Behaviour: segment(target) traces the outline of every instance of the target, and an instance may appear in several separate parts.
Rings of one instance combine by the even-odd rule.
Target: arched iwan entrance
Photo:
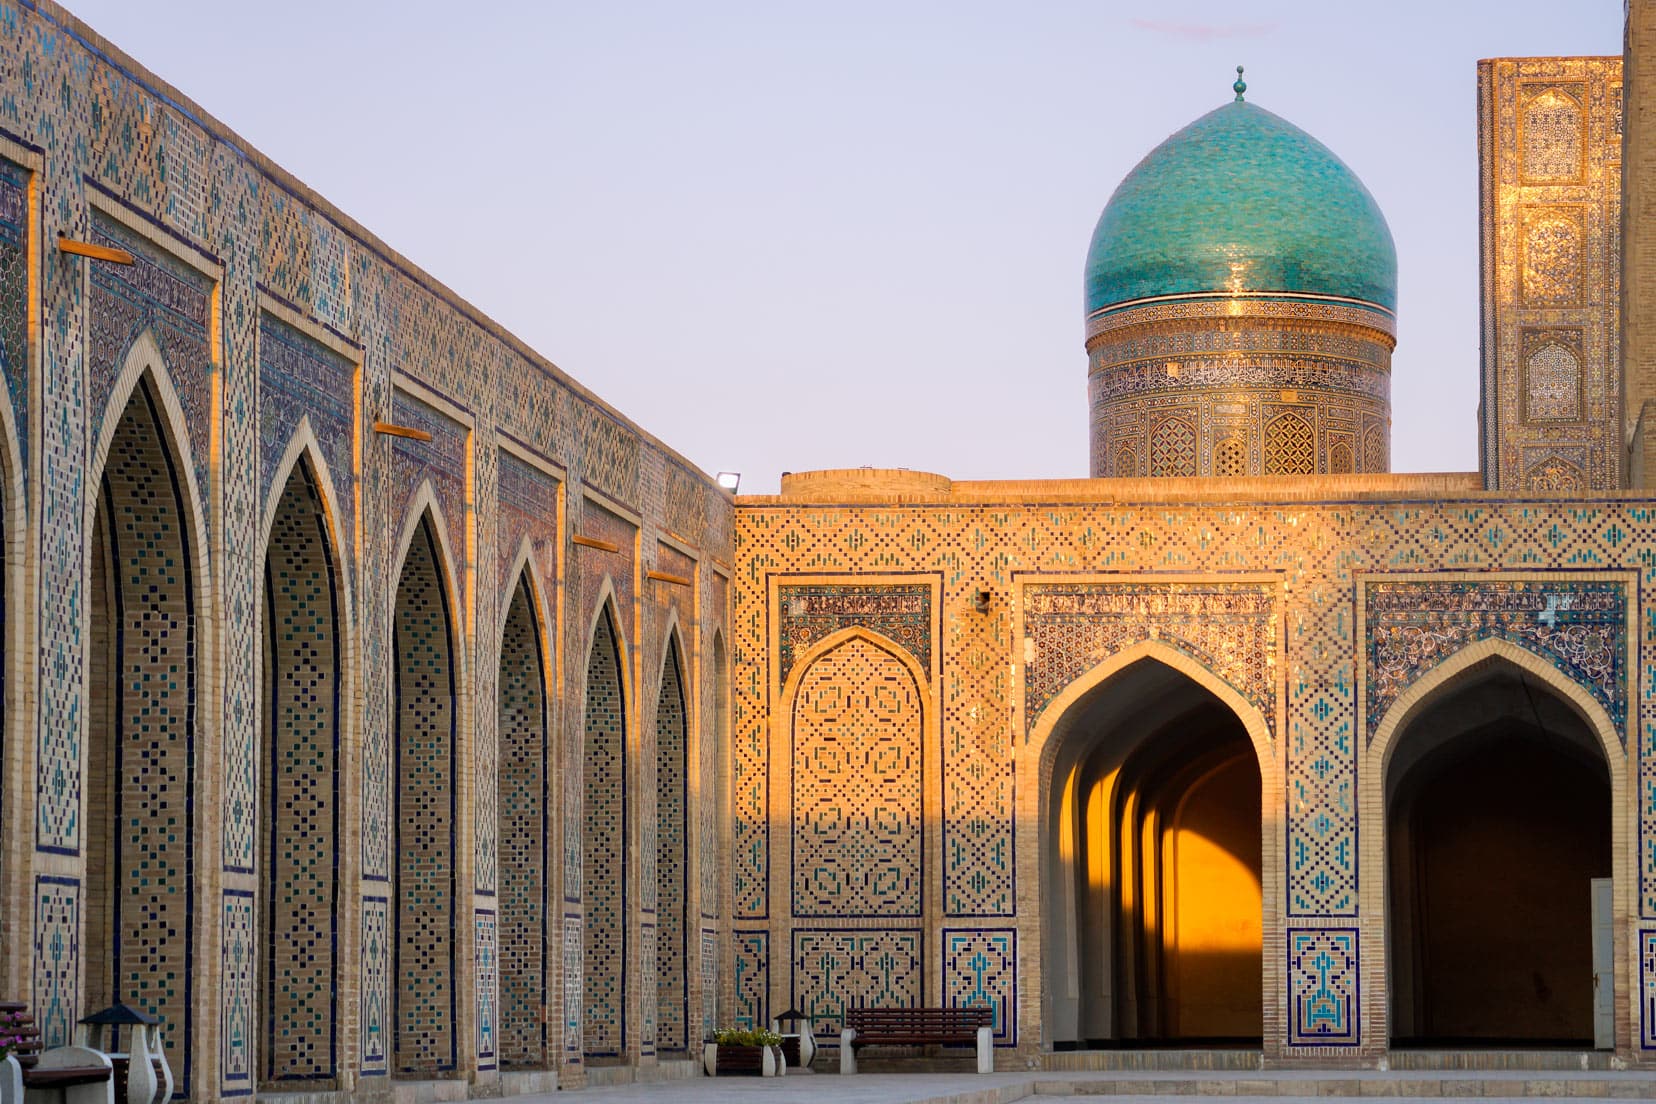
[[[338,945],[339,761],[342,678],[339,612],[341,605],[323,500],[308,462],[301,458],[292,468],[273,517],[265,553],[263,753],[265,781],[262,841],[267,933],[261,982],[265,1020],[264,1077],[268,1083],[333,1079],[337,1015],[336,949]]]
[[[1457,664],[1377,731],[1383,762],[1391,1043],[1395,1046],[1594,1045],[1594,975],[1592,881],[1612,877],[1612,778],[1600,735],[1558,683],[1564,678],[1543,661],[1517,648],[1488,640],[1482,661]]]
[[[1059,1049],[1160,1044],[1260,1046],[1263,1028],[1262,758],[1262,721],[1251,731],[1232,704],[1151,650],[1118,665],[1084,692],[1058,701],[1044,750],[1042,836],[1044,960],[1050,1039]]]
[[[420,521],[409,542],[398,585],[394,620],[396,801],[396,971],[394,1074],[404,1078],[434,1077],[456,1070],[454,965],[455,829],[454,753],[457,710],[453,620],[432,518],[428,513]]]
[[[538,608],[526,566],[514,588],[503,627],[498,685],[499,779],[499,839],[500,1063],[506,1069],[541,1069],[548,1064],[547,961],[549,887],[548,860],[549,819],[555,801],[550,785],[545,666]]]

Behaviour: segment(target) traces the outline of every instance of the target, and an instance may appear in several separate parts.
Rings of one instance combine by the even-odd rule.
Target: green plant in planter
[[[727,1028],[714,1031],[714,1042],[723,1046],[777,1046],[782,1042],[781,1037],[778,1033],[762,1028],[746,1029]]]

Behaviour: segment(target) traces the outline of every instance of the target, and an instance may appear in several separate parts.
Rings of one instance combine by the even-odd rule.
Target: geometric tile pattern
[[[1276,586],[1266,583],[1163,583],[1139,581],[1130,583],[1027,583],[1024,589],[1025,634],[1034,644],[1033,656],[1026,664],[1025,726],[1032,729],[1047,705],[1078,677],[1117,651],[1148,639],[1158,639],[1198,661],[1256,706],[1274,734],[1276,719]]]
[[[264,753],[266,785],[263,854],[265,886],[263,1077],[273,1080],[321,1079],[335,1076],[337,904],[339,689],[338,604],[327,527],[308,464],[302,459],[294,468],[281,495],[266,551]]]
[[[1352,928],[1303,929],[1289,928],[1287,935],[1290,1014],[1289,1046],[1357,1046],[1360,1041],[1360,1022],[1358,929]]]
[[[584,980],[584,1057],[620,1057],[625,1044],[625,983],[626,919],[624,890],[627,875],[626,818],[626,739],[620,661],[609,605],[604,606],[595,630],[588,662],[584,711],[585,754],[583,879],[585,915]]]
[[[1010,928],[984,929],[943,928],[943,954],[944,1004],[950,1007],[990,1007],[994,1014],[993,1027],[996,1046],[1015,1046],[1017,1039],[1017,932]]]
[[[28,316],[28,262],[29,236],[27,196],[30,173],[24,168],[0,157],[0,376],[19,434],[17,461],[21,471],[28,472],[28,418],[29,362],[27,338]]]
[[[870,629],[905,647],[917,660],[922,670],[930,672],[933,633],[931,585],[862,585],[836,584],[828,585],[779,585],[777,602],[778,640],[776,663],[778,684],[786,684],[797,658],[806,652],[814,643],[845,627],[856,626]]]
[[[492,1069],[496,1067],[497,928],[495,914],[492,910],[478,909],[475,916],[474,982],[477,987],[477,1021],[476,1054],[479,1069]]]
[[[34,898],[33,992],[30,999],[31,1009],[45,1046],[61,1046],[71,1043],[76,1022],[82,1014],[79,982],[80,884],[72,878],[43,875],[36,878]]]
[[[923,881],[922,820],[923,771],[922,766],[923,715],[921,690],[909,668],[885,646],[856,635],[812,660],[798,681],[791,717],[793,780],[790,822],[793,842],[792,914],[810,917],[920,916]]]
[[[735,1005],[731,1021],[737,1026],[746,1029],[768,1026],[770,974],[769,933],[765,931],[749,931],[737,930],[732,933],[734,948],[734,979]]]
[[[657,947],[655,976],[657,989],[656,1052],[689,1049],[687,886],[688,732],[677,634],[669,639],[668,654],[662,669],[655,721],[657,776]]]
[[[356,391],[356,366],[271,314],[260,312],[258,335],[259,377],[259,460],[260,502],[268,501],[276,468],[285,453],[301,418],[308,418],[336,496],[333,502],[342,535],[354,533],[356,418],[353,398]]]
[[[718,937],[716,929],[702,928],[700,934],[701,1005],[699,1033],[702,1040],[709,1038],[718,1026],[717,1009],[718,983]]]
[[[255,971],[257,967],[255,901],[253,892],[227,889],[223,895],[221,943],[221,1023],[225,1029],[220,1037],[221,1096],[250,1095],[253,1090],[251,1071],[253,1048],[251,1013],[254,1006]],[[319,1039],[326,1043],[331,1037],[323,1034]]]
[[[1543,578],[1532,580],[1488,582],[1368,580],[1364,592],[1367,626],[1366,735],[1371,741],[1388,708],[1416,678],[1465,645],[1488,637],[1510,641],[1550,661],[1567,678],[1589,691],[1605,708],[1624,742],[1628,695],[1626,660],[1627,585],[1613,581],[1578,581]]]
[[[454,967],[455,963],[454,778],[455,677],[451,655],[451,621],[429,514],[411,539],[398,588],[395,621],[397,805],[396,1020],[393,1069],[398,1075],[425,1076],[455,1067],[456,1059]]]
[[[526,572],[514,588],[501,642],[498,692],[500,861],[499,865],[500,1009],[498,1018],[501,1068],[543,1068],[548,1060],[546,1035],[548,898],[546,868],[550,799],[544,667],[534,601]]]
[[[582,917],[577,916],[565,916],[563,930],[562,970],[563,988],[563,1052],[565,1065],[579,1065],[582,1060],[583,1040],[582,1023],[584,982]]]
[[[791,1006],[806,1013],[822,1043],[837,1046],[845,1009],[856,1007],[919,1007],[922,1003],[923,935],[918,929],[860,930],[794,929],[793,936]]]
[[[390,956],[391,930],[388,899],[381,897],[365,897],[362,902],[361,923],[362,966],[361,981],[360,1039],[361,1043],[360,1070],[366,1076],[383,1075],[388,1072],[392,1011],[387,963]]]

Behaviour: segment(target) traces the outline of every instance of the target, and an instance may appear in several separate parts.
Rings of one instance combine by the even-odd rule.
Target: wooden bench
[[[71,1104],[113,1104],[112,1065],[107,1055],[87,1047],[71,1046],[44,1050],[38,1027],[23,1002],[0,1001],[0,1033],[15,1038],[13,1052],[20,1070],[20,1083],[14,1087],[27,1093],[49,1093]]]
[[[978,1007],[952,1008],[853,1008],[847,1010],[841,1035],[840,1058],[842,1075],[856,1073],[856,1052],[864,1046],[897,1045],[914,1046],[937,1045],[976,1046],[977,1073],[993,1072],[992,1009]]]

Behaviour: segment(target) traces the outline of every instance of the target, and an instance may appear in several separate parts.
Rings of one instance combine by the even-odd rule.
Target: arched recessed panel
[[[86,933],[83,954],[86,1008],[106,1007],[117,996],[162,1018],[170,1062],[176,1072],[187,1071],[194,997],[191,987],[194,806],[191,767],[195,755],[198,636],[196,584],[183,474],[169,444],[150,378],[139,380],[111,434],[93,524],[88,670],[88,745]]]
[[[657,987],[656,1046],[658,1053],[686,1051],[689,1046],[688,967],[689,949],[687,928],[689,799],[688,749],[688,721],[678,637],[670,636],[668,654],[662,668],[656,715],[657,803]]]
[[[502,633],[497,709],[499,740],[499,925],[500,983],[499,1056],[503,1068],[544,1068],[548,1062],[547,976],[548,907],[548,832],[554,792],[551,787],[543,652],[534,596],[526,568],[513,591]]]
[[[619,1061],[624,1057],[626,1041],[625,984],[626,925],[624,888],[627,876],[626,829],[627,820],[624,670],[611,608],[606,603],[594,627],[587,666],[584,705],[583,881],[584,891],[584,1057],[589,1061]]]
[[[437,1076],[456,1068],[456,1002],[454,984],[455,831],[454,748],[457,707],[451,612],[430,516],[421,520],[408,547],[397,590],[394,625],[396,696],[396,960],[394,1073],[401,1078]]]
[[[342,683],[338,586],[323,504],[308,463],[295,464],[278,501],[265,554],[264,607],[264,749],[263,850],[265,938],[263,952],[264,1078],[276,1082],[331,1079],[336,1075],[338,904],[340,698]]]

